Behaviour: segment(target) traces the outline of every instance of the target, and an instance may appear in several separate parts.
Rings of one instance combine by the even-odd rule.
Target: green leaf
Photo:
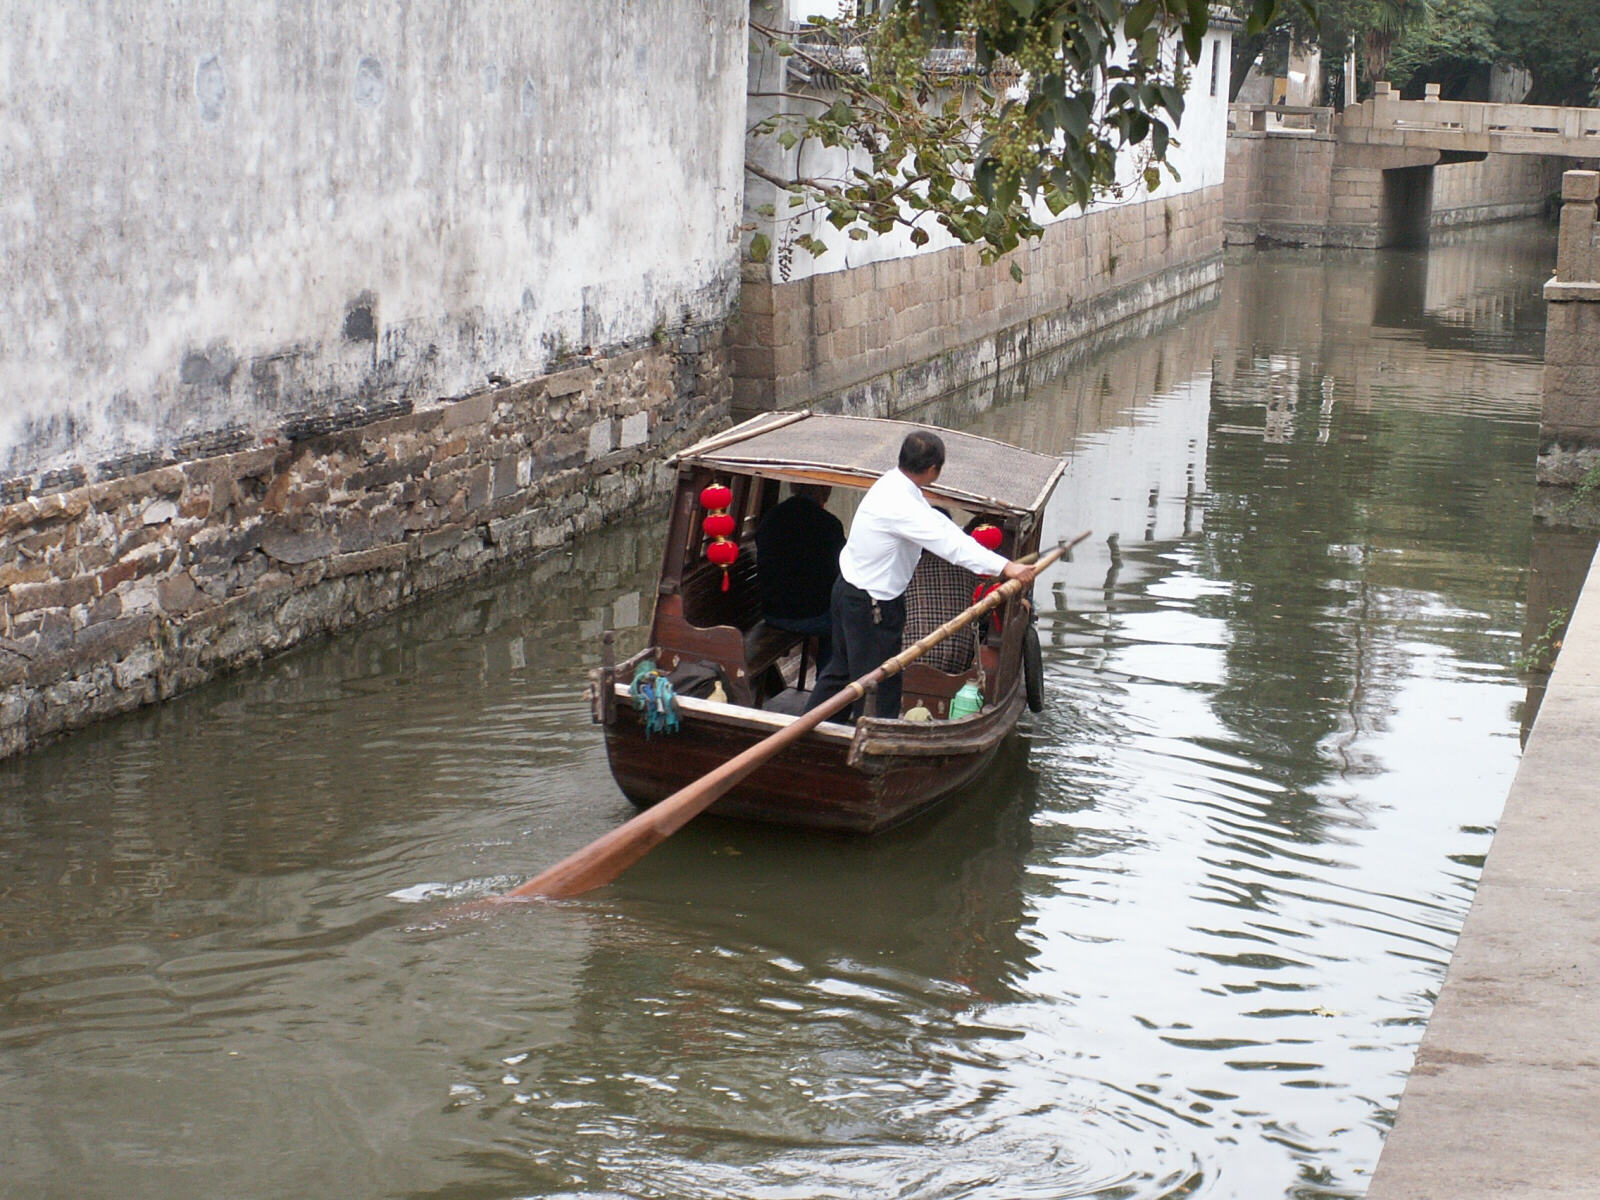
[[[863,241],[867,239],[869,235],[867,230],[856,226],[848,231],[848,235],[852,240]]]
[[[1253,0],[1246,23],[1246,33],[1252,35],[1263,33],[1276,16],[1278,5],[1278,0]]]
[[[1167,125],[1159,119],[1153,119],[1150,123],[1150,130],[1152,137],[1152,151],[1158,160],[1164,159],[1168,150],[1169,132]]]
[[[1013,260],[1010,265],[1009,272],[1013,280],[1019,284],[1023,281],[1023,272],[1020,264]]]
[[[1160,171],[1156,166],[1152,165],[1145,169],[1143,173],[1143,178],[1147,192],[1152,192],[1156,191],[1160,183]]]
[[[767,261],[771,245],[770,240],[765,234],[757,233],[752,237],[749,248],[749,255],[752,262],[761,263]]]
[[[984,158],[978,165],[973,178],[973,187],[986,203],[993,203],[996,177],[998,170],[998,161],[993,158]]]
[[[1089,111],[1081,95],[1060,99],[1055,106],[1056,122],[1072,137],[1080,140],[1088,133]]]
[[[777,140],[784,150],[791,150],[797,143],[799,139],[792,131],[786,130],[778,136]]]
[[[921,246],[926,244],[930,241],[930,236],[924,228],[916,227],[910,231],[909,238],[913,246]]]
[[[1131,40],[1137,40],[1149,27],[1156,13],[1156,5],[1154,0],[1138,0],[1128,12],[1125,22],[1125,34]]]

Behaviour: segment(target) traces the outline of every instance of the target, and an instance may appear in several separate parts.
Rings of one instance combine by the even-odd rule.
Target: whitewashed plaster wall
[[[1213,25],[1203,40],[1200,58],[1190,66],[1182,123],[1174,132],[1168,159],[1180,178],[1164,173],[1159,188],[1149,193],[1138,179],[1141,171],[1139,148],[1127,148],[1120,157],[1119,178],[1126,186],[1120,198],[1104,198],[1091,205],[1090,212],[1222,186],[1226,158],[1229,66],[1232,36],[1231,24]],[[766,233],[775,250],[769,261],[772,283],[792,281],[869,264],[948,249],[958,243],[928,218],[923,223],[931,239],[920,248],[913,245],[905,228],[855,241],[819,217],[798,216],[772,185],[752,181],[746,196],[747,229]],[[751,137],[750,157],[773,173],[788,179],[800,174],[827,177],[839,173],[843,153],[801,143],[787,153],[769,135]],[[785,61],[756,41],[750,61],[752,122],[778,106],[802,112],[806,103],[795,99],[785,80]],[[756,20],[774,24],[777,18],[798,26],[811,14],[832,9],[839,0],[755,0],[752,10]],[[827,242],[829,251],[817,259],[798,249],[788,260],[786,277],[776,249],[786,240],[806,232]],[[1035,217],[1044,225],[1081,219],[1084,213],[1074,206],[1055,217],[1040,203]],[[759,210],[766,203],[775,208],[772,218]],[[787,91],[781,98],[762,100]]]
[[[98,461],[221,430],[259,430],[289,414],[372,401],[457,394],[484,386],[491,372],[514,380],[539,373],[567,352],[640,343],[675,327],[726,318],[736,295],[744,138],[747,0],[609,0],[605,3],[369,0],[226,0],[173,4],[17,0],[0,29],[0,476]]]

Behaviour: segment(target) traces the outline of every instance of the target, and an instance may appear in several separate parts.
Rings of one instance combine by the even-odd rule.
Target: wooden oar
[[[854,682],[830,699],[734,757],[533,878],[495,899],[569,898],[610,882],[766,761],[824,721],[864,696],[869,688],[896,673],[951,635],[1021,591],[1023,584],[1018,580],[1009,580],[968,609]],[[1090,535],[1086,532],[1041,556],[1037,567],[1041,571]]]

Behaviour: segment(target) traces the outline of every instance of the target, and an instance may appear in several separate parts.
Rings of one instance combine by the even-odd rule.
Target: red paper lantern
[[[727,510],[732,503],[733,492],[726,484],[714,483],[701,490],[699,500],[709,513],[703,520],[703,531],[711,540],[705,551],[707,560],[723,570],[721,590],[725,592],[731,590],[728,570],[738,558],[738,544],[730,538],[737,528],[737,521]]]
[[[737,561],[739,551],[738,544],[730,540],[715,540],[707,546],[706,553],[708,560],[723,569],[722,591],[727,592],[731,586],[727,570]]]
[[[1004,539],[1004,533],[1000,528],[992,524],[983,524],[976,527],[971,531],[971,535],[981,546],[991,551],[998,551]]]

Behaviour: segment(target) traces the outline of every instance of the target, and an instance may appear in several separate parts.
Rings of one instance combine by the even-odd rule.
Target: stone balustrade
[[[1335,113],[1333,108],[1235,103],[1229,106],[1229,133],[1245,132],[1294,136],[1310,135],[1327,137],[1332,135]]]
[[[1448,151],[1537,154],[1584,158],[1600,156],[1600,109],[1440,100],[1438,84],[1427,84],[1428,95],[1420,101],[1402,100],[1387,82],[1377,82],[1371,99],[1346,108],[1337,122],[1341,139],[1360,144],[1418,147]]]
[[[1577,484],[1600,465],[1600,249],[1597,245],[1597,205],[1600,201],[1600,172],[1571,170],[1563,176],[1561,221],[1555,277],[1544,287],[1547,304],[1544,389],[1537,482],[1563,488],[1560,500],[1543,486],[1537,508],[1546,515],[1570,516],[1564,487]]]

